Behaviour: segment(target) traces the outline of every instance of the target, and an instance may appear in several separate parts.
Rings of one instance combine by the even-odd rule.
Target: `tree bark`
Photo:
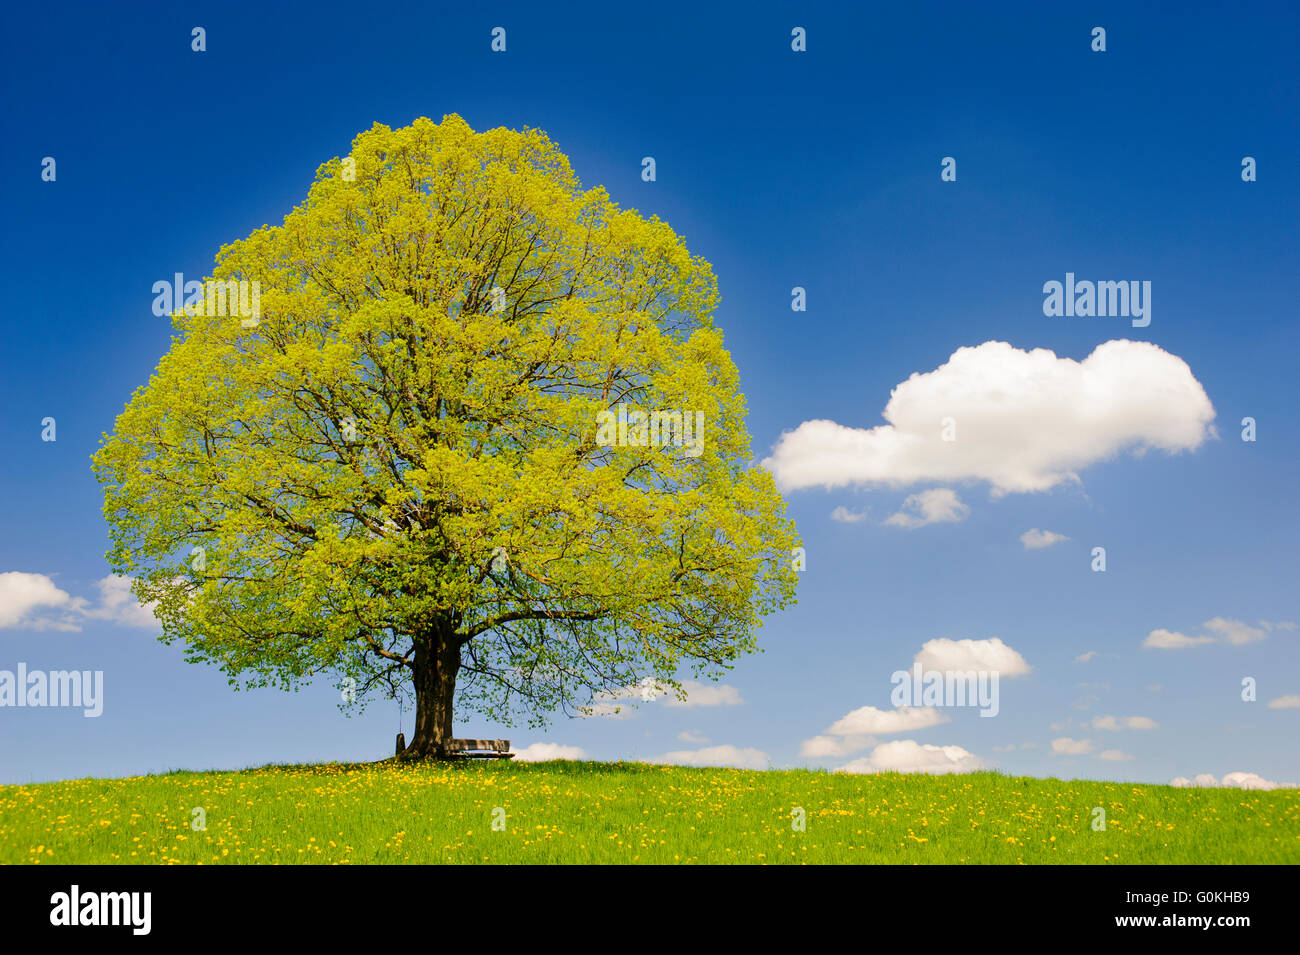
[[[453,708],[456,679],[460,664],[460,646],[453,633],[440,629],[419,636],[416,642],[414,660],[414,686],[416,701],[416,719],[412,739],[402,754],[402,758],[420,758],[451,759],[447,746],[453,735]]]

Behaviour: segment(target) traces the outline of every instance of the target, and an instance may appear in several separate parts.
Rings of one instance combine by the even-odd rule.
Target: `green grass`
[[[485,761],[456,765],[336,764],[272,767],[234,772],[184,772],[120,779],[88,779],[0,788],[0,863],[676,863],[1300,863],[1300,790],[1248,791],[1013,777],[992,773],[941,776],[851,775],[802,770],[760,772],[592,762],[513,763]],[[806,831],[792,831],[792,809],[806,812]],[[1094,807],[1105,809],[1106,831],[1093,831]],[[203,808],[207,830],[192,830],[193,809]],[[492,828],[496,807],[504,811],[504,830]]]

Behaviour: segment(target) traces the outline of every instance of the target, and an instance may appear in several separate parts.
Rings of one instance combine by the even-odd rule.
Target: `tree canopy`
[[[147,385],[137,390],[93,459],[114,544],[108,558],[117,572],[133,575],[138,598],[156,602],[165,641],[183,640],[189,660],[217,663],[236,685],[289,687],[324,672],[355,684],[358,700],[407,688],[417,700],[412,754],[443,755],[454,709],[502,721],[582,708],[648,680],[673,692],[684,669],[714,677],[755,645],[760,619],[794,598],[796,533],[769,473],[753,465],[738,372],[711,317],[719,299],[713,270],[662,221],[617,207],[603,188],[582,189],[564,154],[539,129],[474,131],[455,115],[394,130],[379,124],[355,137],[350,155],[321,165],[306,200],[283,219],[221,249],[210,282],[257,282],[261,313],[252,321],[198,307],[175,311],[173,341]],[[704,424],[697,447],[679,439],[692,420]]]

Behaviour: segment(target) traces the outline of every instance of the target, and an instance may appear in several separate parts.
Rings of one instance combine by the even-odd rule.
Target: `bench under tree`
[[[450,754],[464,758],[489,758],[506,759],[513,758],[515,754],[510,752],[510,740],[494,739],[450,739],[447,744],[447,749]],[[405,735],[399,732],[396,743],[396,753],[400,756],[406,748]]]
[[[506,759],[513,758],[514,754],[510,752],[510,741],[498,739],[453,739],[448,742],[447,748],[450,753],[467,758],[499,758]]]

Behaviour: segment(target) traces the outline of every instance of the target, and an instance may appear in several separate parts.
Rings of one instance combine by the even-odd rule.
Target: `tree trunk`
[[[402,754],[402,758],[426,758],[445,759],[452,758],[446,747],[453,736],[453,706],[457,673],[460,666],[460,648],[453,634],[440,629],[422,636],[416,642],[414,662],[414,685],[416,700],[416,721],[411,741]]]

